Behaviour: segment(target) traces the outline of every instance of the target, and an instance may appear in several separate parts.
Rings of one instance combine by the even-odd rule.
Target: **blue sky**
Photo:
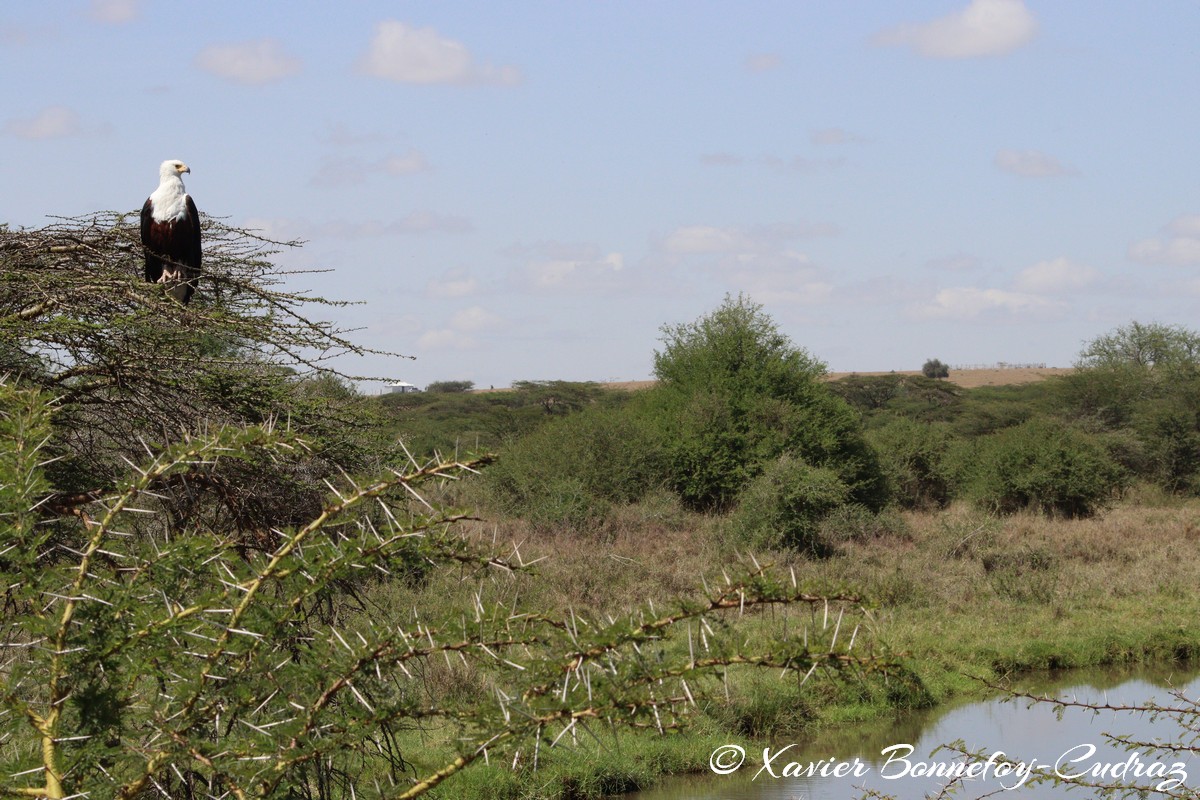
[[[930,356],[950,363],[1037,362],[1066,367],[1085,341],[1133,319],[1196,326],[1200,294],[1199,7],[1191,0],[1133,3],[1102,0],[915,0],[907,2],[583,3],[225,2],[87,1],[0,6],[0,67],[7,91],[0,113],[0,221],[35,227],[51,216],[138,208],[157,183],[158,163],[176,157],[192,166],[186,184],[202,211],[307,245],[279,256],[281,268],[331,270],[291,278],[289,286],[361,304],[327,313],[364,345],[416,357],[347,359],[342,370],[415,382],[466,379],[487,387],[524,379],[633,380],[649,377],[660,326],[694,320],[737,291],[759,301],[792,339],[840,372],[917,368]]]

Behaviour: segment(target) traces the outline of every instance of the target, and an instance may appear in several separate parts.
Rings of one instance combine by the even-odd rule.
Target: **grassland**
[[[446,796],[512,798],[590,797],[631,790],[665,773],[703,769],[715,743],[786,736],[793,740],[822,729],[883,722],[905,708],[926,708],[986,692],[985,686],[1036,670],[1193,660],[1200,652],[1200,502],[1195,489],[1192,372],[1130,372],[1122,368],[1079,376],[1053,369],[959,371],[948,381],[933,381],[908,372],[825,376],[825,385],[849,406],[888,470],[892,504],[882,508],[850,504],[820,518],[820,559],[784,536],[749,539],[737,519],[744,510],[763,519],[766,508],[747,490],[734,506],[697,509],[668,486],[634,495],[605,494],[605,469],[628,465],[631,451],[578,469],[603,430],[625,417],[592,415],[588,407],[637,411],[646,384],[577,388],[570,403],[544,403],[538,418],[524,392],[484,393],[455,401],[474,431],[485,429],[510,469],[531,469],[527,487],[571,477],[553,493],[531,493],[523,510],[496,506],[496,485],[466,484],[450,500],[483,512],[469,535],[518,547],[525,558],[541,559],[537,576],[499,579],[466,588],[447,575],[420,589],[389,586],[383,603],[395,608],[451,603],[470,594],[598,618],[697,595],[737,562],[773,563],[818,593],[856,592],[868,607],[867,621],[855,630],[856,646],[888,662],[887,673],[817,674],[806,684],[795,675],[731,669],[725,680],[701,687],[692,726],[675,734],[586,739],[541,754],[538,771],[523,761],[480,768],[439,790]],[[1000,462],[1017,465],[1003,474],[1005,493],[1035,473],[1067,491],[1073,481],[1085,484],[1102,466],[1109,476],[1076,505],[1037,492],[998,502],[986,482],[1000,479],[981,468]],[[747,645],[760,651],[804,628],[827,624],[810,609],[777,610],[737,621]],[[449,666],[434,689],[465,703],[487,702],[488,675],[458,673]],[[420,401],[409,399],[405,418],[429,440],[452,441],[445,428],[420,427]],[[445,731],[424,731],[421,745],[442,758],[453,749]],[[582,497],[584,514],[564,515],[562,509]],[[670,637],[659,644],[664,650],[689,646]],[[551,455],[571,446],[574,461]]]
[[[733,672],[728,687],[714,686],[688,731],[664,736],[624,737],[620,742],[581,740],[576,747],[543,752],[538,771],[496,764],[479,768],[439,790],[446,797],[593,797],[646,785],[663,773],[701,770],[719,740],[805,735],[820,729],[886,718],[905,706],[930,706],[986,691],[977,678],[996,683],[1021,672],[1081,666],[1160,662],[1193,658],[1200,644],[1200,502],[1153,497],[1129,499],[1099,518],[1057,521],[1029,513],[997,520],[961,503],[936,513],[897,513],[871,531],[847,531],[837,556],[813,561],[789,552],[758,553],[759,561],[775,561],[814,586],[858,588],[871,606],[869,630],[860,631],[862,646],[899,659],[903,692],[873,679],[816,679],[799,688],[796,675]],[[476,524],[473,536],[517,543],[526,558],[543,558],[537,577],[495,579],[484,586],[461,586],[445,575],[437,583],[402,594],[392,585],[380,601],[391,607],[424,606],[475,592],[502,598],[521,597],[543,608],[571,608],[583,618],[632,611],[647,602],[695,593],[702,580],[720,580],[720,566],[739,559],[719,519],[684,511],[666,494],[624,508],[605,528],[581,537],[578,532],[535,530],[518,520]],[[450,667],[432,678],[432,691],[466,702],[485,701],[486,676],[464,674]],[[765,641],[807,622],[808,611],[779,612],[743,622],[748,635]],[[451,744],[426,730],[420,744],[427,756],[445,755]]]

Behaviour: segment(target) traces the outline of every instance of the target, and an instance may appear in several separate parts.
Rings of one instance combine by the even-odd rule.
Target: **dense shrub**
[[[820,558],[832,554],[834,545],[820,537],[821,523],[830,513],[846,504],[852,495],[850,489],[833,470],[813,466],[797,458],[785,455],[776,460],[747,486],[728,522],[730,534],[739,544],[754,548],[792,548]]]
[[[952,497],[951,477],[945,461],[950,441],[950,431],[947,425],[923,423],[904,418],[895,418],[882,426],[868,431],[868,440],[878,453],[880,463],[890,485],[892,500],[904,508],[925,509],[944,507]]]
[[[1137,432],[1147,451],[1147,475],[1158,485],[1170,492],[1193,491],[1200,487],[1200,416],[1197,411],[1195,398],[1173,397],[1141,405],[1135,424]]]
[[[429,393],[458,393],[471,391],[474,387],[474,382],[469,380],[446,380],[442,381],[436,381],[428,384],[425,391]]]
[[[970,448],[959,452],[960,466],[968,495],[987,508],[998,513],[1010,513],[1024,509],[1035,509],[1046,513],[1071,517],[1089,516],[1104,508],[1114,497],[1122,483],[1122,472],[1097,438],[1054,421],[1039,419],[982,438]]]
[[[480,392],[421,392],[385,394],[374,400],[385,431],[399,439],[414,453],[495,452],[552,420],[594,405],[619,405],[629,398],[627,392],[607,391],[592,383],[550,382],[517,382],[512,390]]]
[[[884,375],[850,375],[828,384],[829,389],[867,417],[868,421],[875,417],[903,416],[923,421],[945,421],[953,418],[961,409],[968,392],[955,384],[922,376],[891,373]]]
[[[937,359],[929,359],[922,365],[922,374],[926,377],[932,379],[944,379],[949,377],[949,366]]]
[[[851,499],[877,510],[886,501],[886,485],[874,454],[863,438],[858,414],[819,381],[825,366],[784,336],[760,306],[741,296],[727,299],[720,308],[691,324],[663,327],[663,350],[655,353],[655,372],[661,383],[641,397],[640,410],[652,417],[659,428],[671,484],[689,507],[699,510],[723,510],[731,506],[746,485],[763,471],[765,466],[786,454],[831,471],[846,485]]]
[[[487,495],[500,511],[546,526],[565,524],[578,528],[589,527],[606,518],[608,504],[634,502],[663,483],[662,470],[656,441],[646,420],[617,408],[589,408],[580,413],[555,419],[507,447],[497,462],[484,475]]]
[[[1076,417],[1111,434],[1137,443],[1137,448],[1125,447],[1126,454],[1139,456],[1128,460],[1136,476],[1170,492],[1191,492],[1200,489],[1200,334],[1180,326],[1132,322],[1088,343],[1080,355],[1076,372],[1063,383],[1063,403]]]

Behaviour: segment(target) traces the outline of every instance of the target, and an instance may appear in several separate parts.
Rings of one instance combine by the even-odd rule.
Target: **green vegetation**
[[[467,380],[451,380],[449,381],[436,381],[431,383],[426,387],[425,391],[431,393],[455,393],[471,391],[474,387],[474,382]]]
[[[930,706],[1018,670],[1191,658],[1200,653],[1200,447],[1199,336],[1183,328],[1135,323],[1089,343],[1073,376],[1038,384],[965,390],[935,378],[892,375],[825,381],[824,365],[785,337],[761,307],[738,295],[693,323],[663,327],[654,388],[624,393],[585,383],[526,381],[502,391],[471,393],[463,380],[423,393],[362,398],[346,378],[321,370],[322,355],[354,347],[301,305],[311,301],[272,289],[271,243],[207,219],[211,275],[187,309],[137,277],[135,229],[116,217],[62,222],[41,231],[0,232],[0,578],[6,587],[0,629],[6,659],[0,675],[0,792],[18,796],[207,797],[593,797],[642,787],[660,774],[702,768],[715,744],[889,717],[900,709]]]
[[[1090,516],[1112,503],[1122,485],[1123,473],[1095,437],[1052,420],[1034,419],[982,438],[956,455],[961,461],[959,468],[965,494],[984,507],[999,514],[1008,514],[1025,509],[1070,517]]]
[[[733,505],[746,485],[783,454],[793,455],[816,467],[832,470],[849,489],[846,499],[878,509],[886,500],[886,488],[873,451],[866,445],[856,414],[818,381],[826,366],[788,340],[761,307],[741,296],[727,299],[717,310],[693,323],[663,327],[663,349],[655,354],[655,374],[660,384],[645,394],[645,406],[660,427],[669,480],[687,506],[700,510],[724,510]]]
[[[730,520],[730,528],[737,542],[758,551],[790,548],[818,557],[830,555],[833,551],[832,545],[820,537],[821,522],[833,511],[846,507],[850,497],[850,489],[833,470],[812,466],[800,459],[785,454],[757,476],[742,493],[740,501]]]
[[[819,379],[825,367],[791,344],[759,306],[740,297],[726,299],[720,308],[693,324],[663,328],[664,349],[655,356],[659,384],[632,396],[613,393],[579,400],[593,405],[574,415],[560,402],[548,407],[568,415],[514,443],[485,478],[493,502],[505,513],[552,524],[597,527],[607,519],[611,502],[633,502],[662,487],[670,488],[688,509],[718,513],[736,506],[744,490],[780,459],[789,459],[828,473],[839,486],[839,498],[828,510],[850,501],[878,511],[886,502],[887,486],[875,452],[866,443],[857,414]]]
[[[134,227],[115,217],[10,233],[0,243],[0,352],[8,378],[0,384],[0,518],[2,522],[0,644],[7,654],[0,676],[0,793],[17,796],[204,797],[416,797],[479,761],[538,765],[560,741],[639,730],[673,731],[709,703],[727,670],[870,675],[890,663],[838,633],[863,621],[859,598],[844,590],[823,590],[753,563],[728,568],[719,584],[600,613],[530,592],[532,603],[486,581],[490,572],[539,583],[517,549],[472,534],[453,502],[454,484],[470,477],[487,461],[418,460],[382,436],[374,410],[339,377],[292,353],[317,347],[330,354],[348,346],[334,330],[300,313],[302,298],[270,289],[269,243],[207,219],[208,290],[186,309],[138,276]],[[745,638],[737,617],[794,605],[835,608],[838,621],[788,635]],[[598,394],[589,386],[530,382],[515,409],[536,408],[540,425],[576,412]],[[575,456],[604,441],[621,448],[599,416]],[[587,486],[622,501],[636,475]]]
[[[939,379],[948,378],[950,373],[949,366],[945,364],[938,359],[929,359],[922,365],[922,373],[925,377],[933,379]]]
[[[559,381],[521,381],[510,390],[478,392],[435,392],[386,394],[379,398],[380,430],[390,438],[400,439],[412,453],[480,453],[500,450],[549,421],[593,405],[626,399],[623,395],[603,391],[597,384]]]

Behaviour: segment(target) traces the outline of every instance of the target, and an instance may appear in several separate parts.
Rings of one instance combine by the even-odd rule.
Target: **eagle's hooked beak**
[[[182,173],[186,173],[190,174],[191,170],[187,165],[181,164],[177,167],[178,172],[182,174]]]

